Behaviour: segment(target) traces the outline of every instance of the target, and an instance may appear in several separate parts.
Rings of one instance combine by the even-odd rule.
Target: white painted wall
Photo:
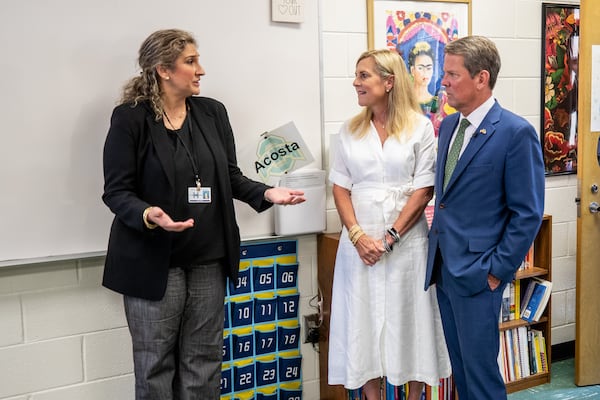
[[[130,340],[123,314],[121,297],[100,287],[103,258],[89,259],[0,268],[0,400],[133,400],[133,382]],[[473,0],[473,33],[489,36],[496,42],[502,54],[503,66],[495,95],[503,105],[530,120],[534,126],[539,126],[541,0]],[[352,86],[355,59],[367,47],[366,0],[321,0],[323,120],[324,154],[327,154],[329,134],[336,133],[343,121],[358,111],[355,94]],[[553,298],[552,302],[553,344],[575,340],[575,281],[576,213],[574,199],[576,195],[576,175],[549,177],[546,182],[546,212],[553,215]],[[301,315],[313,313],[308,301],[317,293],[317,261],[316,238],[313,234],[299,237],[299,289],[301,293]],[[318,355],[310,345],[302,345],[304,400],[318,400]],[[329,195],[328,208],[328,231],[339,231],[339,221]]]

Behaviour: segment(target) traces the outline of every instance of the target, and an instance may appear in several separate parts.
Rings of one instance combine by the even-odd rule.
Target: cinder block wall
[[[103,257],[87,259],[0,268],[0,400],[132,400],[134,396],[133,366],[131,352],[131,342],[124,315],[121,296],[101,287]],[[298,237],[299,270],[298,283],[301,296],[300,316],[316,312],[308,303],[317,292],[316,279],[317,267],[315,234]],[[301,349],[303,357],[303,382],[306,399],[319,399],[318,357],[311,344],[303,344]]]
[[[100,287],[103,258],[81,260],[0,268],[0,384],[0,399],[52,400],[65,399],[133,399],[131,344],[123,313],[121,297]]]

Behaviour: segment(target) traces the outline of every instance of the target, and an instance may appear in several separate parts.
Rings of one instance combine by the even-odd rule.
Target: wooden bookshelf
[[[543,332],[546,345],[546,356],[548,368],[547,372],[539,373],[517,380],[506,383],[507,392],[511,393],[528,388],[550,382],[551,376],[551,300],[550,298],[541,318],[537,321],[530,323],[521,319],[517,319],[500,323],[500,331],[508,330],[522,326],[528,326]],[[534,267],[529,269],[521,270],[517,272],[515,279],[520,280],[521,294],[521,299],[527,286],[528,280],[533,277],[539,277],[552,282],[552,256],[551,252],[552,238],[552,217],[545,214],[539,231],[534,242]]]

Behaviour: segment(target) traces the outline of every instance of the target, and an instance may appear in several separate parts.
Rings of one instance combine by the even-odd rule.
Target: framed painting
[[[579,5],[550,3],[542,3],[542,18],[541,103],[541,135],[546,175],[568,174],[577,173],[577,107],[578,85],[579,25]]]
[[[455,111],[447,102],[447,97],[442,83],[444,50],[447,43],[460,37],[468,35],[470,31],[470,0],[412,1],[367,0],[368,49],[385,48],[396,51],[401,55],[413,79],[415,94],[423,111],[432,121],[436,136],[442,119]]]

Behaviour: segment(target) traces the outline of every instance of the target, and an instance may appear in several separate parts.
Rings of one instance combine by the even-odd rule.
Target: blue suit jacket
[[[444,280],[444,287],[457,291],[460,295],[469,296],[479,292],[487,287],[488,272],[505,282],[511,281],[517,269],[535,238],[543,217],[545,176],[540,141],[533,126],[522,118],[503,108],[496,102],[479,126],[458,162],[454,173],[445,190],[443,190],[444,170],[450,140],[459,120],[459,113],[452,114],[444,119],[440,127],[435,186],[436,195],[434,216],[429,236],[429,246],[425,288],[433,284],[436,276],[434,269],[443,266],[451,279]]]

